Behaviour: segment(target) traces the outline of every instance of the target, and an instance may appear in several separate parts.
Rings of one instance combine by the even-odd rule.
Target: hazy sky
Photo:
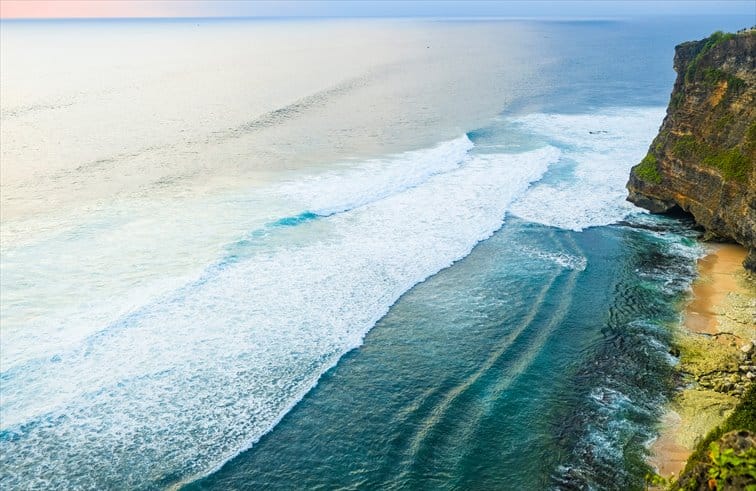
[[[0,0],[0,18],[165,17],[275,17],[402,16],[421,16],[442,17],[446,16],[581,17],[641,15],[696,14],[714,15],[719,14],[744,15],[747,23],[756,24],[756,0],[729,0],[707,1],[679,0],[637,1],[563,0],[523,1],[404,1],[384,0],[348,1],[336,0],[73,0]]]

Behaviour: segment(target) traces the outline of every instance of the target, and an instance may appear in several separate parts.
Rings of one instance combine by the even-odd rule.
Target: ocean
[[[664,404],[675,386],[671,336],[702,252],[690,221],[648,215],[625,201],[628,170],[644,156],[663,119],[673,80],[673,47],[681,42],[753,24],[753,18],[683,17],[652,19],[324,19],[320,20],[226,19],[70,21],[3,21],[0,33],[0,335],[0,483],[6,489],[642,489],[647,451]]]

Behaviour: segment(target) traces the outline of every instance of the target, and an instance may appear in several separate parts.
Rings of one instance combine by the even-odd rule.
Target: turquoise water
[[[669,392],[673,360],[667,353],[670,332],[663,326],[677,319],[673,303],[680,299],[693,273],[691,260],[675,250],[689,248],[677,234],[680,225],[667,222],[653,223],[660,231],[651,235],[638,224],[593,228],[579,234],[512,219],[493,237],[479,245],[469,256],[406,293],[368,334],[362,347],[347,354],[269,435],[211,476],[191,485],[190,489],[388,488],[393,489],[544,489],[549,487],[630,489],[642,486],[642,452],[661,401]]]
[[[163,61],[182,44],[163,46],[136,71],[105,63],[102,86],[2,109],[3,127],[17,129],[3,151],[4,208],[13,210],[3,222],[0,462],[3,488],[155,489],[186,486],[190,489],[377,489],[633,489],[642,487],[645,450],[671,386],[675,359],[669,355],[669,331],[694,275],[699,250],[690,222],[648,216],[625,201],[627,171],[643,157],[661,122],[672,81],[673,44],[720,29],[743,27],[743,19],[683,18],[567,22],[381,20],[353,26],[350,21],[281,23],[218,21],[205,25],[128,21],[108,27],[105,45],[136,33],[156,43],[169,33],[203,48],[207,63],[224,68],[202,70],[193,59]],[[102,108],[131,101],[135,90],[157,114],[165,97],[170,113],[157,122],[124,113],[145,123],[121,138],[115,121],[91,130],[103,132],[92,148],[75,146],[79,133],[61,135],[77,152],[59,152],[61,169],[24,176],[8,162],[35,162],[34,132],[62,122],[100,121]],[[352,44],[333,42],[332,28],[375,52],[376,66],[356,61],[333,67],[332,53]],[[259,81],[254,66],[238,65],[241,49],[216,58],[215,43],[227,40],[254,47],[257,62],[282,78]],[[313,87],[282,87],[293,80],[266,54],[284,41],[300,48],[277,51],[288,67],[311,70]],[[199,119],[183,97],[195,90],[180,84],[195,77],[213,89],[196,94]],[[37,27],[19,24],[2,32],[10,41],[32,35]],[[82,24],[75,38],[84,43],[105,27]],[[45,25],[49,32],[72,36],[74,24]],[[137,130],[155,141],[145,148]]]

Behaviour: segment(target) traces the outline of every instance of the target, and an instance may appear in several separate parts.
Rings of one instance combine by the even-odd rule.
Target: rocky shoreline
[[[740,244],[709,244],[709,253],[698,262],[699,277],[693,286],[692,301],[685,307],[683,323],[675,334],[675,346],[670,353],[678,359],[679,391],[670,404],[657,440],[652,444],[649,462],[658,474],[650,481],[659,484],[679,479],[685,489],[717,489],[719,480],[712,483],[709,472],[717,473],[712,449],[725,445],[756,441],[749,432],[716,442],[726,428],[736,432],[747,429],[756,434],[754,382],[756,378],[756,253],[756,108],[756,74],[753,55],[756,44],[756,30],[752,27],[733,33],[716,32],[704,39],[680,44],[675,48],[674,67],[677,75],[664,121],[645,158],[632,169],[628,183],[628,200],[655,213],[686,213],[705,231],[704,240],[736,242]],[[756,489],[756,469],[746,473]],[[729,486],[737,481],[723,479],[720,484]],[[750,454],[742,462],[750,461]]]
[[[756,292],[756,279],[739,265],[747,254],[744,248],[729,244],[709,245],[709,253],[699,261],[699,278],[693,286],[693,299],[684,310],[684,319],[677,331],[673,353],[680,361],[678,368],[680,390],[669,406],[668,411],[663,419],[659,437],[651,446],[650,464],[661,477],[673,480],[678,477],[695,446],[710,431],[722,423],[733,410],[756,378]]]
[[[756,360],[753,342],[749,342],[741,347],[742,353],[739,358],[740,364],[737,369],[733,368],[729,368],[716,369],[711,372],[698,375],[695,378],[701,388],[713,390],[717,392],[739,397],[743,395],[750,384],[756,376]]]

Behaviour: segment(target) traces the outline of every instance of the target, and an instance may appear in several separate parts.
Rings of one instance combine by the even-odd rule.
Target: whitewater
[[[344,353],[359,346],[365,334],[405,291],[468,254],[475,245],[498,229],[508,211],[525,216],[548,184],[539,182],[551,166],[565,159],[578,168],[598,165],[591,157],[600,152],[621,158],[626,170],[643,151],[616,136],[660,111],[637,109],[633,120],[610,111],[598,124],[587,116],[572,118],[571,128],[605,127],[608,135],[595,141],[592,147],[574,150],[568,134],[555,134],[555,141],[568,141],[564,151],[550,145],[524,152],[494,153],[492,148],[477,151],[467,135],[426,149],[350,165],[251,192],[246,196],[224,196],[232,204],[279,203],[277,219],[258,218],[259,226],[221,249],[223,254],[188,282],[136,303],[130,297],[91,300],[75,309],[50,310],[35,318],[34,329],[6,329],[2,348],[4,396],[2,403],[5,468],[22,471],[9,474],[8,484],[32,483],[64,487],[74,474],[82,487],[113,486],[146,487],[166,480],[165,471],[184,479],[207,473],[252,444],[273,427]],[[598,226],[624,217],[627,209],[613,181],[603,181],[599,199],[575,200],[568,211],[543,201],[538,216],[578,220],[573,226]],[[4,278],[21,278],[25,259],[19,255],[40,253],[29,246],[11,252],[2,269]],[[85,234],[87,241],[128,235],[132,221],[101,225]],[[30,464],[44,455],[56,455],[58,472],[52,472]],[[20,300],[14,309],[3,309],[22,318],[33,317]],[[204,213],[219,216],[229,204],[223,201]],[[547,122],[560,121],[561,115],[540,115]],[[584,192],[598,185],[569,184]],[[79,233],[68,239],[79,244]],[[599,213],[609,207],[615,214]]]
[[[254,472],[272,472],[258,483],[286,488],[304,477],[319,482],[353,475],[315,466],[306,456],[275,457],[339,435],[383,449],[391,445],[369,439],[407,424],[395,453],[411,456],[394,484],[406,485],[419,476],[450,474],[449,484],[482,473],[464,460],[487,435],[499,442],[535,430],[526,423],[553,416],[561,408],[575,409],[571,421],[586,421],[599,393],[613,394],[623,407],[641,407],[646,393],[631,384],[617,389],[607,380],[573,383],[574,391],[549,398],[550,385],[538,375],[548,368],[565,377],[576,374],[602,346],[603,326],[592,325],[618,302],[643,297],[619,288],[645,266],[636,259],[645,246],[658,248],[672,279],[648,273],[648,284],[662,292],[665,317],[685,289],[696,253],[677,228],[665,235],[637,231],[648,218],[624,200],[626,174],[644,155],[664,116],[663,81],[652,73],[635,84],[585,81],[583,72],[564,69],[587,52],[598,67],[615,62],[627,36],[645,36],[622,23],[372,21],[203,21],[97,22],[79,21],[2,25],[0,144],[0,460],[3,488],[154,489],[185,485],[228,472],[246,487]],[[542,484],[585,463],[574,463],[578,451],[621,455],[628,442],[619,430],[645,435],[651,420],[623,426],[612,420],[561,453],[538,447],[539,456],[520,461],[500,449],[484,466],[491,471],[525,469]],[[327,407],[340,394],[328,377],[378,352],[383,354],[363,370],[385,367],[383,388],[408,399],[396,408],[361,388],[360,371],[348,371],[343,401]],[[342,420],[294,434],[309,444],[286,445],[285,438],[320,401]],[[438,342],[465,352],[420,346],[408,349],[397,339],[371,345],[371,336],[445,333]],[[433,440],[448,441],[461,438],[438,450],[439,467],[416,472]],[[648,351],[667,354],[657,318],[628,324],[654,327]],[[361,420],[371,409],[349,413],[351,403],[388,412],[377,429]],[[427,381],[412,383],[413,364],[432,351]],[[638,44],[635,64],[666,66],[666,57],[644,58],[651,51]],[[596,31],[611,41],[607,53],[591,49]],[[387,451],[380,471],[390,475],[395,455]],[[350,452],[343,465],[359,465],[360,452]],[[517,409],[493,410],[511,397]],[[664,401],[658,390],[646,398],[654,404]],[[392,315],[401,318],[400,328],[391,332]],[[312,464],[302,478],[291,470]],[[459,307],[437,320],[438,309]],[[527,417],[516,423],[489,418]],[[520,384],[541,392],[534,399]],[[565,334],[567,326],[590,327]]]

